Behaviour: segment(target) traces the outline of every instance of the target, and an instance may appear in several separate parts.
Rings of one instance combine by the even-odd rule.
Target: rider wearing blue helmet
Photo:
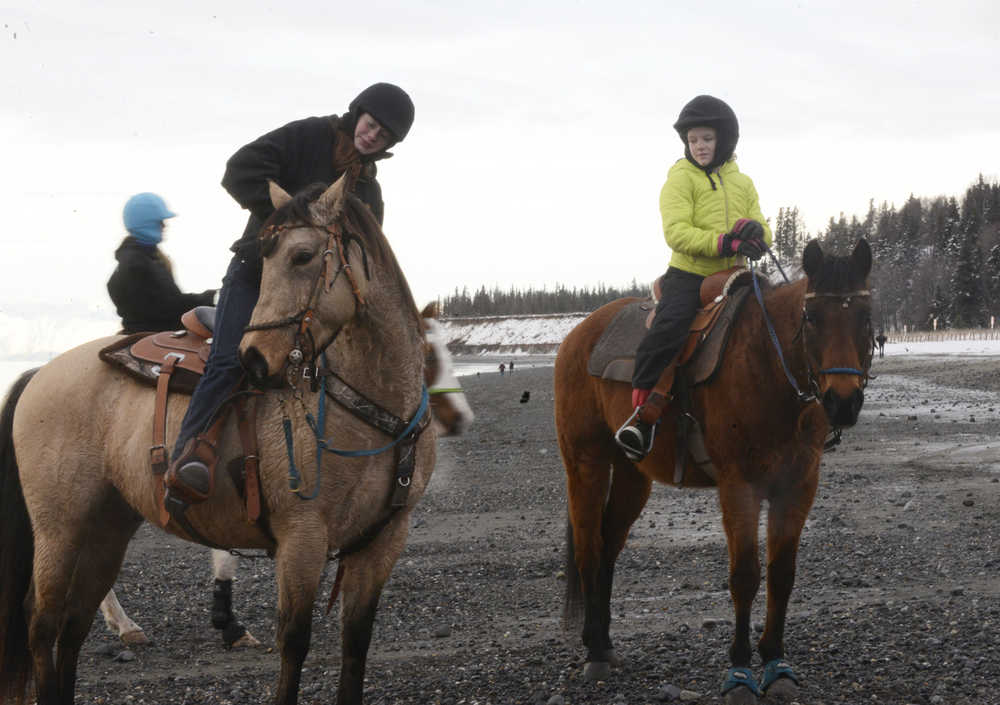
[[[130,197],[123,208],[123,221],[128,234],[114,253],[118,264],[107,284],[109,294],[122,321],[122,333],[181,329],[181,314],[196,306],[212,304],[216,290],[207,290],[201,293],[182,293],[174,280],[169,259],[159,248],[166,220],[177,215],[170,211],[161,197],[153,193],[145,192]]]

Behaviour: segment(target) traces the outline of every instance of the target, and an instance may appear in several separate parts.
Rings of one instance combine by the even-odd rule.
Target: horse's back
[[[614,318],[627,304],[641,299],[630,297],[615,300],[594,311],[569,332],[561,344],[555,360],[554,381],[555,421],[560,444],[565,456],[570,447],[579,448],[585,444],[593,450],[595,445],[605,447],[612,443],[608,418],[627,412],[630,388],[624,384],[602,379],[588,374],[588,361],[596,343]]]
[[[77,494],[82,503],[85,494],[102,492],[107,480],[105,476],[109,455],[127,443],[147,452],[152,409],[151,395],[142,395],[140,385],[100,360],[97,352],[118,339],[116,335],[86,343],[61,354],[40,368],[28,384],[18,402],[14,415],[13,436],[26,497],[35,492],[45,495],[60,491],[60,487]],[[129,419],[131,431],[125,439],[112,437],[113,416]],[[149,417],[150,426],[141,422]]]

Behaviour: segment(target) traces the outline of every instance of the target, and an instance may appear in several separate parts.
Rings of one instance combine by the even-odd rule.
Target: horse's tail
[[[27,616],[24,605],[32,574],[34,545],[31,525],[21,486],[12,435],[14,411],[26,385],[38,370],[34,369],[23,374],[12,386],[0,412],[0,634],[0,703],[23,703],[30,678],[32,664],[27,646],[28,638]]]
[[[562,621],[564,631],[571,633],[578,633],[582,630],[583,620],[583,597],[579,572],[575,558],[575,547],[572,522],[567,516],[566,529],[565,552],[565,577],[566,583]]]

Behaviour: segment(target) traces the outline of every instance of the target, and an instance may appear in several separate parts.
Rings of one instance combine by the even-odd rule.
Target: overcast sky
[[[960,195],[980,172],[993,179],[1000,173],[1000,13],[996,2],[662,2],[629,3],[509,0],[489,10],[467,0],[261,3],[249,1],[151,2],[16,1],[0,10],[0,130],[3,140],[0,313],[31,316],[44,306],[75,314],[114,315],[104,287],[122,236],[121,209],[127,197],[139,191],[157,191],[179,215],[169,223],[165,245],[183,289],[216,288],[247,216],[219,185],[226,159],[240,146],[292,119],[343,112],[354,95],[374,81],[390,81],[405,87],[416,103],[415,127],[379,172],[386,203],[385,228],[420,304],[463,287],[618,284],[650,280],[664,270],[669,254],[662,236],[657,197],[669,167],[683,152],[672,124],[685,101],[706,92],[730,102],[741,122],[738,164],[756,183],[765,215],[774,220],[780,207],[798,206],[809,230],[817,231],[833,216],[865,213],[869,197],[899,205],[909,196]]]

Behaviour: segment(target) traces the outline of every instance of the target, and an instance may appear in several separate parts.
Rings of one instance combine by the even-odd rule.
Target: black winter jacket
[[[199,305],[212,305],[215,290],[207,290],[201,293],[182,293],[175,282],[168,265],[157,248],[142,245],[130,236],[125,238],[115,253],[118,265],[107,283],[108,291],[121,319],[124,332],[177,330],[183,327],[180,320],[183,313]]]
[[[274,211],[270,198],[268,181],[273,180],[292,196],[313,183],[333,184],[343,173],[334,168],[334,151],[338,139],[353,139],[349,132],[336,129],[342,120],[337,115],[322,117],[312,117],[294,121],[268,133],[239,149],[227,162],[222,185],[241,206],[251,212],[243,236],[233,244],[231,250],[247,257],[258,257],[258,236],[263,223]],[[378,222],[382,223],[384,206],[373,160],[367,160],[353,192],[370,207]],[[383,153],[375,157],[379,159],[392,155]]]

